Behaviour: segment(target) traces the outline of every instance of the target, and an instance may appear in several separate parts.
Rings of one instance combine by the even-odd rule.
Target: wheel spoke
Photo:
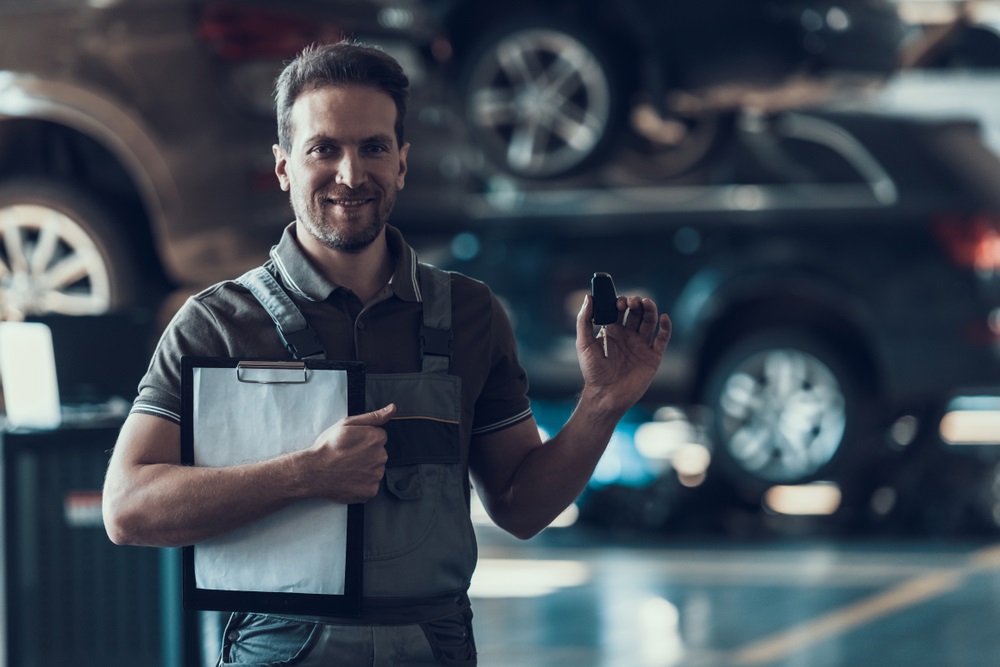
[[[473,98],[472,103],[475,124],[482,127],[496,127],[516,122],[518,114],[515,100],[509,89],[497,88],[491,88],[477,92]]]
[[[731,377],[727,382],[720,400],[720,407],[726,415],[741,422],[754,414],[759,413],[763,404],[760,386],[754,378],[744,372]]]
[[[535,123],[526,123],[516,128],[509,143],[507,154],[508,163],[515,169],[524,170],[537,166],[539,156],[544,157],[543,152],[539,150],[539,146],[544,146],[544,137],[545,131]]]
[[[60,238],[58,220],[48,220],[41,226],[36,244],[30,258],[30,270],[33,275],[41,275],[54,259]]]
[[[543,71],[543,67],[537,57],[537,52],[532,48],[527,48],[517,41],[499,45],[496,52],[497,62],[501,71],[515,87],[534,83],[538,81]]]
[[[540,78],[540,82],[547,93],[568,96],[562,90],[566,83],[572,79],[577,78],[581,67],[592,66],[585,58],[574,59],[563,54],[559,54],[550,66],[545,69]],[[583,87],[578,80],[570,94]]]
[[[752,471],[763,469],[771,460],[771,449],[768,445],[771,435],[768,430],[757,427],[747,427],[736,430],[729,442],[729,448],[732,455],[746,469]]]
[[[88,276],[89,272],[88,263],[78,254],[73,254],[62,259],[48,270],[42,278],[48,289],[55,290],[69,286]]]
[[[578,151],[587,151],[597,143],[600,127],[600,121],[596,119],[585,111],[567,101],[567,103],[560,105],[550,124],[552,131],[574,149]]]
[[[27,273],[29,270],[29,264],[24,245],[23,238],[22,228],[16,224],[16,215],[12,212],[5,216],[9,219],[4,221],[3,230],[3,240],[7,256],[11,271],[15,273]]]

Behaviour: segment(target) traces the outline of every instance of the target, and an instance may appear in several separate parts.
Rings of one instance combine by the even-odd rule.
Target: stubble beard
[[[379,237],[386,225],[395,203],[397,190],[392,188],[379,197],[369,220],[361,220],[371,210],[366,206],[364,211],[353,212],[348,208],[346,217],[331,211],[332,205],[324,198],[319,200],[297,201],[297,197],[291,196],[291,204],[297,218],[315,238],[330,249],[351,253],[359,253],[370,245]]]

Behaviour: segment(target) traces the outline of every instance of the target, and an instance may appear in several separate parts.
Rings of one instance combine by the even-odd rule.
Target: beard
[[[297,218],[316,239],[331,249],[352,253],[361,252],[379,237],[386,225],[394,205],[398,189],[393,186],[381,193],[370,188],[356,189],[342,188],[314,199],[294,192],[290,197],[293,210]],[[372,199],[371,203],[365,205],[356,210],[346,206],[342,211],[334,210],[333,200]]]

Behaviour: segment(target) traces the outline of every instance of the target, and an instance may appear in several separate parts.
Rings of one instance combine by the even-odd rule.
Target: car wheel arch
[[[693,303],[678,301],[676,305],[689,311],[681,334],[692,350],[697,350],[697,358],[694,362],[690,398],[696,402],[705,390],[706,378],[715,360],[731,346],[761,330],[768,329],[783,329],[791,331],[805,331],[850,355],[873,388],[881,387],[884,370],[876,349],[871,343],[870,317],[860,299],[824,283],[801,275],[779,274],[735,277],[729,281],[719,282],[697,310]]]
[[[14,179],[46,180],[53,183],[61,183],[92,192],[96,200],[126,208],[135,214],[121,217],[142,221],[123,224],[121,232],[131,238],[136,248],[151,256],[162,267],[162,258],[157,251],[159,234],[158,218],[140,181],[121,159],[97,138],[76,128],[45,119],[20,117],[0,120],[0,183]],[[41,154],[47,150],[72,153],[55,160],[21,161],[19,156]]]
[[[128,173],[140,200],[148,213],[154,232],[161,237],[168,212],[176,207],[180,197],[176,183],[151,131],[138,123],[133,115],[124,110],[118,101],[107,98],[84,87],[62,81],[52,81],[15,73],[5,73],[0,82],[0,123],[17,122],[37,123],[73,132],[101,147]]]

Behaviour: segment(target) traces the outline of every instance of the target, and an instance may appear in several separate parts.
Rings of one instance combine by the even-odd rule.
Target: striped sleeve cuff
[[[478,427],[472,429],[471,436],[478,436],[502,430],[528,419],[533,415],[530,407],[516,415],[495,423]]]
[[[136,401],[130,410],[130,414],[138,414],[136,413],[146,414],[163,418],[178,424],[182,421],[179,413],[167,409],[160,406],[149,403]]]

